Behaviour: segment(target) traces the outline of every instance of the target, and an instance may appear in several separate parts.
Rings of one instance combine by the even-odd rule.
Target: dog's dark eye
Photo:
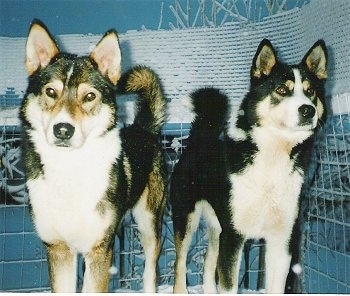
[[[314,89],[310,87],[311,88],[309,88],[305,90],[305,94],[308,96],[310,96],[314,95],[315,91]]]
[[[84,98],[84,102],[89,102],[93,101],[96,97],[96,94],[92,92],[90,92],[86,94]]]
[[[51,98],[55,99],[57,98],[57,94],[55,90],[56,89],[51,88],[47,88],[45,91],[46,95]]]
[[[282,96],[286,96],[289,92],[289,88],[288,90],[287,86],[283,85],[281,86],[279,86],[276,90],[277,93]]]

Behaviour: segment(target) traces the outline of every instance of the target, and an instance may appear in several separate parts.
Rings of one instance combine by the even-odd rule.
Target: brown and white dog
[[[106,33],[89,56],[78,56],[61,52],[45,26],[36,19],[31,26],[26,46],[26,67],[29,74],[27,89],[21,110],[24,148],[23,153],[33,218],[38,234],[47,246],[51,285],[54,292],[76,292],[77,272],[77,254],[82,253],[86,267],[82,292],[101,292],[108,291],[114,241],[116,230],[127,209],[131,209],[138,223],[145,255],[144,291],[153,293],[156,289],[156,273],[160,247],[162,218],[165,201],[165,169],[162,152],[158,138],[163,122],[165,101],[157,75],[147,67],[135,67],[124,76],[120,88],[126,92],[139,93],[139,111],[133,125],[122,129],[118,128],[116,102],[117,84],[121,76],[121,54],[117,33],[113,30]]]

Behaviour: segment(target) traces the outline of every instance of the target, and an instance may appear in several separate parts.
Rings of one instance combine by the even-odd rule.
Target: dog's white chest
[[[73,248],[82,253],[88,252],[99,240],[103,239],[106,230],[113,222],[115,218],[115,212],[108,204],[104,209],[103,213],[98,210],[97,206],[105,196],[105,192],[109,185],[109,175],[120,151],[119,138],[110,136],[109,141],[103,145],[103,141],[94,143],[80,151],[72,151],[68,152],[58,151],[54,148],[42,146],[38,148],[44,168],[45,174],[36,179],[27,182],[34,214],[35,225],[40,236],[45,242],[64,241]]]
[[[257,238],[279,235],[290,232],[297,215],[298,199],[303,179],[299,173],[293,169],[293,163],[288,154],[276,154],[272,151],[265,153],[259,152],[255,158],[254,163],[245,170],[243,174],[237,175],[233,174],[229,177],[232,183],[231,199],[232,221],[235,227],[244,235],[248,237]]]

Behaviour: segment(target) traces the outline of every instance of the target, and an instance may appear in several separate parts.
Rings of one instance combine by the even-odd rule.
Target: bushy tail
[[[118,84],[119,91],[126,93],[137,93],[139,98],[137,104],[138,109],[135,119],[135,123],[137,123],[147,131],[153,134],[158,134],[160,131],[164,123],[165,111],[165,100],[160,81],[156,73],[146,66],[136,66],[122,76]]]
[[[192,124],[192,129],[191,134],[195,136],[195,135],[208,137],[209,136],[218,137],[224,128],[226,122],[227,116],[228,100],[227,96],[221,93],[218,89],[212,88],[203,88],[198,90],[191,94],[192,102],[196,116]]]

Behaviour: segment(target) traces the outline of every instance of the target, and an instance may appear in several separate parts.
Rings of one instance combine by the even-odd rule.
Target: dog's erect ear
[[[117,32],[113,30],[109,30],[99,42],[93,51],[90,56],[97,64],[100,71],[103,75],[107,75],[109,79],[112,83],[116,85],[121,75],[121,54]]]
[[[40,68],[43,68],[47,66],[53,57],[55,57],[59,52],[58,46],[43,23],[38,20],[34,20],[30,28],[26,45],[26,69],[30,75]]]
[[[324,41],[322,40],[318,40],[311,48],[304,57],[302,61],[310,71],[316,75],[319,79],[326,79],[328,75],[327,74],[327,49]]]
[[[277,62],[277,56],[275,51],[270,41],[266,39],[262,40],[258,48],[254,58],[251,70],[251,75],[258,79],[265,75],[266,76],[268,76],[271,72],[272,68],[274,67]]]

